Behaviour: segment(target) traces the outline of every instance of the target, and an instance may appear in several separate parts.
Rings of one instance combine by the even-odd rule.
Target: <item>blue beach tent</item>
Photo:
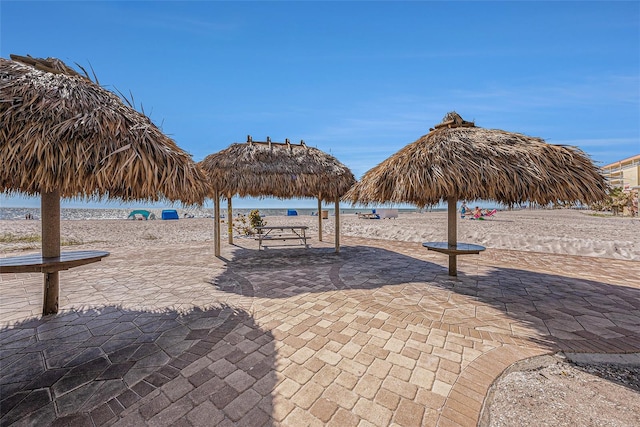
[[[163,220],[178,220],[179,218],[178,214],[176,210],[163,210],[162,212],[162,216],[161,216]]]

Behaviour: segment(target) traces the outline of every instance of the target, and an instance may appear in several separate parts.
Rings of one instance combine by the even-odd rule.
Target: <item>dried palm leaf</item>
[[[146,116],[123,104],[119,97],[94,83],[55,58],[40,59],[28,57],[12,56],[14,60],[0,59],[0,175],[0,191],[4,193],[23,193],[31,195],[58,190],[62,197],[118,198],[124,200],[162,200],[181,201],[187,204],[203,203],[207,191],[205,176],[192,160],[191,156],[179,148],[173,140],[162,133]]]

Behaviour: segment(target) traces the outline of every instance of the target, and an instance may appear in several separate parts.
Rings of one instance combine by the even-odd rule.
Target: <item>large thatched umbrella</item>
[[[339,199],[356,181],[351,171],[334,157],[316,148],[307,146],[302,140],[300,144],[291,144],[288,139],[283,143],[274,143],[268,137],[266,142],[253,141],[249,135],[246,143],[235,143],[226,149],[208,156],[198,164],[208,175],[216,210],[215,214],[216,240],[215,255],[220,256],[219,209],[219,200],[221,196],[226,197],[230,203],[231,197],[235,195],[242,197],[258,197],[271,196],[283,199],[296,198],[318,198],[319,239],[322,240],[322,222],[321,209],[322,201],[335,202],[335,249],[339,253]]]
[[[342,198],[353,203],[411,203],[421,208],[447,200],[448,206],[448,245],[457,246],[456,225],[456,205],[458,200],[492,200],[509,205],[529,201],[544,205],[556,201],[589,203],[601,200],[605,197],[606,183],[599,170],[585,153],[575,147],[548,144],[542,139],[505,131],[477,127],[471,122],[467,122],[454,112],[446,115],[443,121],[428,133],[404,148],[364,174],[363,178]],[[455,253],[449,257],[449,275],[456,275]]]
[[[207,190],[204,184],[205,176],[188,154],[181,150],[174,141],[162,133],[146,116],[123,104],[119,97],[83,76],[56,58],[41,59],[11,55],[12,60],[0,59],[0,191],[7,194],[22,193],[29,195],[41,194],[42,236],[42,257],[60,257],[60,198],[115,198],[123,200],[179,200],[186,204],[203,203]],[[45,284],[50,294],[43,314],[57,312],[58,276],[56,272],[45,275]]]

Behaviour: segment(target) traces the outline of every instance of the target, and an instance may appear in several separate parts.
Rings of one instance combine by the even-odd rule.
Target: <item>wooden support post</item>
[[[214,195],[214,253],[216,257],[219,257],[221,252],[220,248],[221,244],[220,227],[220,194],[218,190],[215,190]]]
[[[455,248],[457,245],[457,199],[453,197],[449,197],[447,200],[448,206],[448,246]],[[449,254],[449,276],[457,276],[457,262],[455,254]]]
[[[319,241],[322,241],[322,203],[321,194],[319,194],[318,197],[318,211],[317,216],[318,214],[318,220],[319,224],[318,225],[319,237]]]
[[[227,215],[228,241],[230,245],[233,245],[233,238],[232,207],[232,197],[229,195],[227,199],[228,200],[227,207]]]
[[[340,199],[339,196],[336,196],[335,203],[335,252],[338,253],[340,252],[340,210],[339,203]]]
[[[50,192],[42,192],[41,197],[41,207],[42,247],[42,256],[45,258],[60,256],[60,194],[58,190]],[[44,272],[43,316],[58,313],[59,297],[59,271],[53,272]]]

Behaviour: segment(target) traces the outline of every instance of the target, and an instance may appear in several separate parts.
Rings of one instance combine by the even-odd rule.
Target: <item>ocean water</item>
[[[126,219],[133,209],[115,208],[95,208],[90,209],[82,208],[61,208],[61,220],[76,220],[99,219],[105,220],[120,219]],[[258,209],[261,215],[267,216],[287,216],[288,210],[292,209],[296,211],[298,215],[308,215],[317,214],[317,209],[301,208],[268,208],[264,209],[258,208],[240,208],[232,210],[234,216],[240,214],[247,215],[254,209]],[[30,214],[35,221],[41,219],[40,208],[0,208],[0,220],[24,220]],[[181,218],[214,218],[214,212],[212,208],[189,208],[185,209],[175,208]],[[370,212],[371,209],[340,208],[340,214],[353,214],[357,212]],[[406,209],[400,208],[398,213],[420,212],[425,210],[407,208]],[[160,220],[162,209],[146,209],[154,214]],[[227,209],[221,209],[221,216],[228,216]],[[334,209],[322,209],[329,211],[329,215],[334,215]],[[446,210],[444,209],[432,209],[435,210]]]

